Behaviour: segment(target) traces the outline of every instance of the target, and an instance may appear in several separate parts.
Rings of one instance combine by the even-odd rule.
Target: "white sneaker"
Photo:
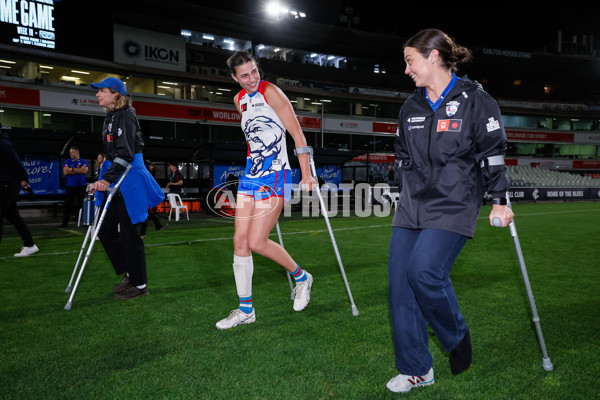
[[[398,393],[402,392],[402,393],[410,391],[413,388],[431,385],[434,383],[434,373],[432,367],[425,376],[412,376],[400,374],[390,380],[386,385],[386,386],[390,391]]]
[[[310,300],[311,294],[311,289],[313,282],[313,278],[311,274],[305,271],[308,278],[304,281],[296,283],[294,290],[294,300],[293,309],[298,312],[303,310],[308,304]]]
[[[227,318],[221,320],[216,323],[216,329],[222,330],[232,328],[244,324],[249,324],[255,322],[255,310],[253,307],[252,313],[248,314],[244,312],[239,309],[232,310]]]
[[[27,247],[22,247],[21,251],[18,253],[14,254],[15,257],[25,257],[33,254],[39,251],[38,247],[34,244],[33,246]]]

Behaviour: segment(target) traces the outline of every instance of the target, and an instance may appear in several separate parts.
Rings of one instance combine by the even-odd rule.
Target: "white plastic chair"
[[[179,194],[172,193],[168,193],[167,195],[169,200],[170,206],[169,218],[167,219],[171,220],[171,214],[174,209],[175,211],[175,221],[179,221],[180,211],[180,210],[185,209],[186,215],[189,221],[189,217],[187,205],[183,204]]]

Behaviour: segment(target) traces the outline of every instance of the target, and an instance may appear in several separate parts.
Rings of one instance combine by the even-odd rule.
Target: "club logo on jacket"
[[[448,117],[451,117],[455,115],[458,110],[460,103],[456,101],[451,101],[447,103],[446,108],[446,113]]]
[[[245,103],[241,104],[242,113],[243,112],[247,111],[247,103]]]

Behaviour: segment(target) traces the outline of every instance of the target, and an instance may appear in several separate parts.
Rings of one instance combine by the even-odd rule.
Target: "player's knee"
[[[262,254],[267,244],[267,240],[265,240],[262,238],[253,238],[249,240],[248,245],[249,248],[251,252],[259,254]]]
[[[234,249],[236,250],[236,254],[243,254],[238,252],[241,250],[247,250],[249,247],[248,238],[244,235],[234,234],[234,239],[233,237],[234,245]]]

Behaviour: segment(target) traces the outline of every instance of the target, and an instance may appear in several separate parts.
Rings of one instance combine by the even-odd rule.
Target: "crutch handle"
[[[492,224],[496,227],[502,227],[502,220],[498,217],[494,217],[492,220]]]

